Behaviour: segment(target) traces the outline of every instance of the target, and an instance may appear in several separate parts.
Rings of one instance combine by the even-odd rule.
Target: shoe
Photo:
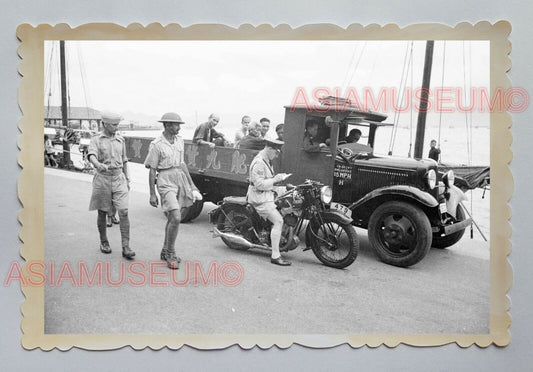
[[[166,254],[167,252],[165,248],[163,248],[160,253],[160,259],[164,261],[166,260]]]
[[[118,218],[115,216],[114,215],[111,219],[112,223],[114,224],[118,224],[120,223]]]
[[[123,247],[122,252],[122,256],[129,259],[133,258],[135,256],[135,252],[128,247]]]
[[[281,266],[290,266],[292,262],[284,260],[281,256],[275,259],[273,258],[272,257],[270,261],[273,265],[274,264]]]
[[[112,218],[109,216],[107,216],[107,227],[111,227],[113,224]]]
[[[112,252],[112,251],[108,242],[105,242],[100,244],[100,249],[102,253],[108,254]]]
[[[171,269],[175,270],[178,269],[180,261],[182,260],[180,258],[176,256],[174,252],[167,252],[165,256],[165,261],[167,262],[167,266]]]

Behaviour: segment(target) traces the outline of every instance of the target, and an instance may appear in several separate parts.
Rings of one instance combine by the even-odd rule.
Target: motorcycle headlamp
[[[435,170],[431,169],[426,173],[426,180],[427,184],[430,189],[434,189],[436,185],[436,174]]]
[[[449,170],[449,171],[445,173],[443,177],[443,181],[447,188],[451,188],[454,184],[455,178],[454,172],[451,170]]]
[[[323,186],[320,190],[320,194],[321,200],[323,203],[328,204],[331,202],[332,198],[332,191],[331,187],[327,186]]]

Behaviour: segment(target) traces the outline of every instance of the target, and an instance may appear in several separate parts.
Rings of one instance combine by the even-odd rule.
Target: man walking
[[[162,135],[151,143],[148,155],[144,163],[149,170],[149,182],[150,198],[149,203],[154,207],[158,207],[158,200],[155,190],[156,174],[157,176],[157,189],[161,199],[161,206],[167,218],[164,241],[160,257],[167,262],[167,266],[172,269],[178,269],[180,258],[176,256],[175,244],[181,219],[181,211],[190,206],[197,200],[202,200],[202,196],[194,184],[184,161],[184,140],[178,135],[180,127],[183,122],[177,113],[170,112],[164,114],[159,122],[163,122],[164,128]]]
[[[93,182],[93,188],[89,210],[98,210],[97,225],[100,238],[100,251],[107,254],[112,252],[107,236],[106,217],[115,208],[120,218],[120,228],[123,258],[132,259],[136,253],[129,247],[130,233],[130,226],[128,214],[128,195],[130,187],[130,181],[127,163],[126,148],[124,138],[117,133],[118,124],[122,119],[120,115],[110,112],[102,112],[103,132],[91,138],[88,150],[88,158],[96,170]]]

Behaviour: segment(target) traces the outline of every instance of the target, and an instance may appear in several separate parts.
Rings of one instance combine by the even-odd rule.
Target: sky
[[[388,122],[396,121],[404,127],[416,126],[417,113],[407,110],[396,117],[391,105],[393,89],[401,93],[401,87],[421,87],[426,41],[261,41],[66,41],[69,94],[71,106],[88,106],[96,109],[118,111],[128,118],[152,123],[170,110],[179,113],[185,122],[185,131],[193,130],[196,125],[206,121],[210,113],[217,113],[221,119],[217,130],[227,133],[235,133],[244,114],[257,121],[263,117],[269,117],[273,126],[284,121],[284,106],[290,105],[302,91],[309,102],[314,102],[313,89],[323,88],[322,94],[327,93],[346,95],[350,92],[356,92],[362,103],[365,90],[378,100],[380,89],[387,89],[389,106],[377,111],[389,114]],[[487,89],[490,84],[490,50],[488,41],[435,41],[431,85],[433,90],[440,87],[467,88]],[[60,105],[58,41],[46,41],[45,46],[45,105]],[[467,121],[476,126],[489,126],[489,115],[475,112],[470,116],[456,110],[454,103],[448,103],[454,112],[441,115],[431,110],[427,119],[428,127],[443,126],[464,126]],[[469,97],[458,97],[464,106],[468,104]],[[405,107],[405,97],[403,104],[398,100],[396,106]]]
[[[314,88],[324,87],[332,92],[337,87],[341,93],[347,93],[347,87],[359,90],[367,87],[378,93],[381,87],[399,88],[406,53],[410,54],[410,41],[67,41],[69,93],[72,106],[91,106],[99,110],[108,109],[123,112],[128,111],[158,116],[168,111],[176,111],[190,122],[204,121],[211,112],[220,113],[222,123],[240,122],[241,115],[248,114],[255,120],[267,115],[275,122],[283,122],[283,106],[292,103],[298,89],[303,89],[310,98]],[[489,55],[488,42],[473,41],[446,41],[444,86],[461,87],[468,85],[477,87],[488,86],[489,68]],[[53,104],[59,104],[58,59],[58,42],[47,42],[45,54],[46,89],[51,86]],[[425,41],[415,41],[413,45],[413,59],[412,80],[408,76],[408,85],[421,86]],[[434,50],[432,86],[441,86],[444,41],[437,41]],[[54,55],[50,65],[50,52],[54,44]],[[465,60],[467,65],[467,71],[462,67]]]

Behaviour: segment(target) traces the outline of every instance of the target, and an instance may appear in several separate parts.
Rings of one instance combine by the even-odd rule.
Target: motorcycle
[[[336,268],[345,268],[354,262],[357,257],[359,247],[359,243],[355,228],[351,225],[352,219],[346,213],[351,213],[348,209],[336,203],[331,203],[332,191],[330,187],[310,179],[299,185],[288,185],[285,191],[276,196],[275,203],[284,220],[280,245],[280,252],[286,252],[296,249],[299,245],[300,241],[298,237],[305,227],[305,237],[306,245],[303,250],[311,249],[317,258],[325,265]],[[252,205],[248,203],[246,197],[229,196],[224,198],[217,208],[209,213],[210,222],[215,225],[213,233],[213,237],[220,237],[225,244],[232,249],[245,250],[254,248],[271,251],[270,231],[273,224],[260,216]]]

